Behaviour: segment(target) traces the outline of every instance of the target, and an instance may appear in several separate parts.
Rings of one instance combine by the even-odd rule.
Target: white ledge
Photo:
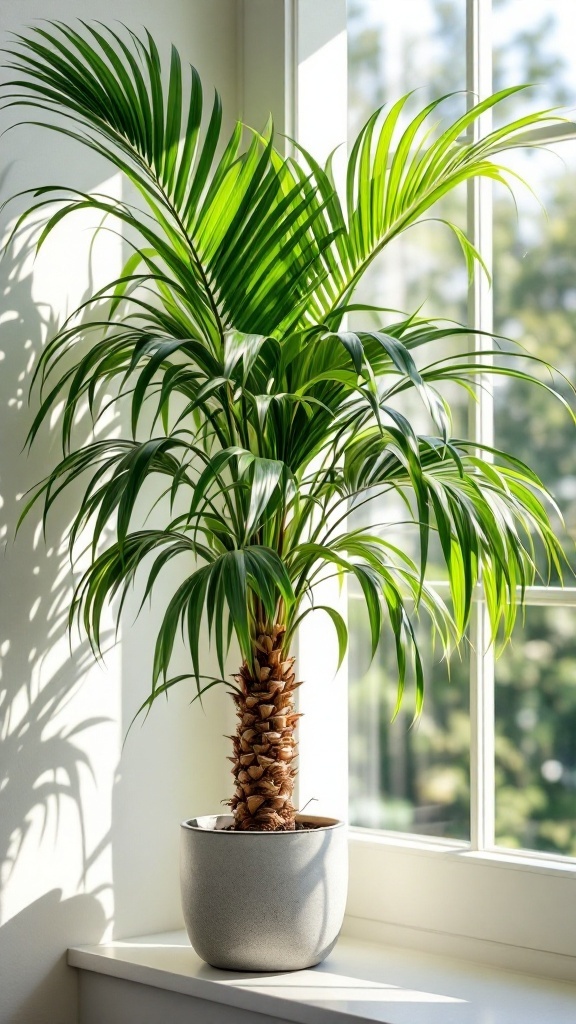
[[[576,1020],[576,985],[537,978],[429,954],[342,937],[325,963],[303,972],[266,974],[225,972],[208,966],[193,951],[184,932],[174,932],[69,949],[67,962],[73,967],[236,1008],[303,1024],[358,1024],[378,1021],[382,1024],[573,1024]]]

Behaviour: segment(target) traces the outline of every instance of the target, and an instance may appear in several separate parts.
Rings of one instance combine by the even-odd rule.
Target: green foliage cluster
[[[54,25],[17,40],[8,61],[13,73],[4,103],[32,109],[41,124],[82,144],[123,172],[135,191],[134,204],[60,185],[36,189],[14,232],[32,215],[48,210],[39,246],[67,216],[88,208],[120,224],[134,250],[119,277],[89,297],[46,345],[35,374],[43,396],[29,442],[61,402],[63,457],[39,486],[27,509],[42,500],[45,516],[62,493],[86,480],[70,534],[72,546],[89,523],[93,531],[92,557],[71,606],[98,650],[103,607],[117,595],[121,604],[139,572],[145,600],[169,563],[181,564],[184,576],[166,607],[157,640],[149,704],[185,676],[170,676],[173,651],[180,629],[190,649],[191,675],[202,693],[200,621],[205,613],[224,677],[226,653],[233,634],[250,664],[257,632],[284,622],[287,648],[299,623],[314,607],[314,587],[326,577],[352,575],[362,591],[374,653],[385,618],[391,625],[400,703],[411,665],[417,712],[422,709],[424,670],[414,625],[414,613],[424,609],[446,650],[464,635],[481,573],[493,629],[511,635],[523,589],[535,579],[535,542],[539,542],[550,569],[560,572],[561,549],[548,518],[546,491],[529,467],[502,450],[484,449],[453,433],[446,385],[471,393],[483,372],[537,383],[528,362],[485,364],[467,353],[467,329],[410,315],[388,315],[378,330],[347,331],[345,316],[359,311],[354,289],[377,256],[456,187],[477,176],[507,185],[506,171],[494,160],[529,128],[555,120],[548,110],[525,114],[475,142],[470,130],[482,113],[517,95],[519,88],[504,89],[437,130],[433,126],[445,97],[408,116],[408,96],[370,117],[352,146],[343,201],[334,187],[330,159],[324,168],[299,148],[298,162],[275,150],[272,125],[261,134],[238,125],[223,139],[221,103],[216,95],[204,129],[202,88],[195,70],[185,68],[175,48],[165,70],[153,39],[99,27]],[[419,540],[415,558],[380,532],[347,523],[347,513],[373,500],[400,503]],[[449,579],[451,610],[425,581],[430,545],[433,538]],[[99,435],[98,420],[109,403],[128,410],[131,430],[122,438]],[[164,500],[162,528],[139,528],[149,482],[158,480]],[[95,438],[75,449],[74,424],[86,404],[96,424]],[[425,414],[426,428],[420,432],[402,410],[411,393]],[[439,359],[426,356],[443,338],[462,342],[455,354]],[[325,608],[336,629],[342,658],[347,642],[347,625],[335,609]],[[457,226],[451,224],[470,272],[478,255]]]

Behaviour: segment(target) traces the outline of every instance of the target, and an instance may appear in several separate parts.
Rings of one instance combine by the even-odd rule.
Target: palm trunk
[[[245,661],[236,679],[242,691],[233,695],[239,720],[236,733],[233,738],[234,754],[231,758],[236,784],[235,794],[229,802],[237,830],[293,830],[295,826],[295,810],[292,799],[296,770],[292,765],[297,746],[294,731],[299,715],[294,712],[294,692],[297,686],[293,669],[295,658],[284,658],[282,644],[285,627],[277,624],[269,631],[263,630],[256,640],[253,673]]]

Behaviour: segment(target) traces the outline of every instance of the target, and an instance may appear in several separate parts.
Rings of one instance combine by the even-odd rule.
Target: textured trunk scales
[[[228,803],[232,809],[237,830],[294,830],[295,816],[292,798],[296,769],[292,767],[297,745],[293,734],[299,715],[294,712],[294,692],[297,686],[293,669],[295,659],[290,657],[283,660],[282,643],[286,627],[275,625],[271,631],[262,630],[257,637],[253,672],[245,661],[236,679],[243,693],[233,695],[239,720],[236,733],[233,737],[234,754],[231,758],[236,784],[235,794]]]

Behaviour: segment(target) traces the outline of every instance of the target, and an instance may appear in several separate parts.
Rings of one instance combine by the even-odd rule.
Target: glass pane
[[[350,661],[350,821],[361,826],[460,838],[469,836],[469,765],[468,664],[454,659],[450,683],[445,665],[432,653],[423,632],[422,647],[428,684],[423,717],[413,726],[414,693],[406,692],[403,711],[391,722],[395,706],[397,673],[391,638],[385,635],[373,663],[369,665],[370,638],[363,598],[350,587],[349,611],[351,640]],[[349,0],[349,145],[372,112],[383,103],[389,105],[413,88],[412,115],[429,101],[453,90],[465,90],[465,0],[407,0],[402,4],[388,4],[378,0]],[[425,223],[395,239],[370,268],[355,294],[355,301],[420,315],[466,321],[467,293],[466,270],[458,242],[448,228],[438,223]],[[405,521],[406,508],[389,497],[362,507],[350,517],[351,525],[367,523],[416,557],[418,546],[417,532],[389,524]],[[436,207],[433,216],[453,220],[463,231],[466,226],[466,196],[464,188]],[[455,387],[444,392],[455,413],[454,430],[459,435],[466,429],[467,395]],[[418,431],[430,432],[430,425],[416,399],[403,397],[401,408]],[[395,321],[393,313],[351,315],[350,327],[369,330]],[[443,342],[418,355],[422,366],[467,346],[466,338],[455,343]],[[461,94],[441,107],[442,116],[450,121],[464,110],[465,97]],[[443,575],[435,547],[431,554],[430,575],[439,578]]]
[[[525,624],[516,628],[514,641],[496,663],[496,842],[501,846],[576,855],[576,609],[552,607],[529,607],[527,611]]]
[[[448,100],[441,108],[441,116],[450,120],[464,111],[466,74],[465,61],[465,0],[407,0],[402,4],[386,4],[379,0],[350,0],[348,8],[349,106],[349,139],[351,143],[371,113],[382,104],[388,105],[413,89],[417,91],[409,108],[414,113],[432,99],[460,89],[460,95]],[[467,287],[466,273],[459,244],[449,229],[438,223],[429,222],[414,227],[394,241],[369,269],[356,293],[356,300],[412,313],[421,308],[421,314],[465,320]],[[466,224],[466,195],[463,189],[449,196],[436,207],[433,216],[452,220],[464,231]],[[375,314],[355,326],[368,329],[382,322],[382,316]]]
[[[353,137],[375,108],[418,88],[419,103],[423,106],[431,99],[466,88],[466,0],[407,0],[395,5],[376,0],[348,0],[349,80],[349,113],[350,133]],[[457,113],[457,108],[453,107],[450,113]]]
[[[499,333],[519,341],[526,351],[558,367],[568,380],[552,379],[546,367],[533,364],[528,368],[546,385],[552,384],[574,407],[574,397],[569,382],[576,382],[576,140],[551,146],[547,151],[518,152],[506,156],[506,163],[530,182],[544,206],[546,213],[527,189],[516,188],[518,211],[499,189],[495,203],[495,254],[494,277],[495,328]],[[572,566],[576,569],[576,433],[569,412],[543,389],[524,384],[520,381],[500,378],[495,389],[495,414],[496,444],[529,464],[539,475],[558,501],[566,521],[567,531],[556,519],[556,528]],[[541,569],[547,582],[546,566],[541,565]]]
[[[558,105],[573,108],[576,101],[576,65],[574,61],[574,42],[576,35],[576,6],[573,0],[554,0],[553,4],[546,0],[494,0],[492,21],[493,41],[493,84],[495,90],[529,82],[532,86],[509,102],[519,116],[532,110]]]
[[[397,673],[392,639],[385,634],[373,662],[369,665],[370,637],[363,597],[350,586],[349,617],[351,641],[349,665],[350,681],[349,724],[350,797],[350,823],[358,826],[463,839],[469,838],[469,754],[470,736],[468,702],[468,659],[464,651],[461,661],[454,656],[449,679],[446,665],[427,643],[423,622],[421,651],[426,669],[426,690],[423,714],[413,725],[414,691],[407,687],[402,709],[394,720]]]
[[[348,0],[349,87],[349,145],[372,112],[383,104],[389,105],[410,90],[416,90],[411,109],[412,115],[429,101],[455,89],[461,94],[443,104],[441,115],[449,120],[465,110],[465,0],[408,0],[402,5],[389,5],[377,0]],[[406,313],[467,322],[467,276],[463,256],[455,236],[444,224],[427,222],[416,226],[398,237],[371,265],[356,291],[353,300]],[[354,524],[392,522],[405,519],[404,504],[389,496],[386,502],[362,507],[354,518]],[[461,436],[467,431],[469,401],[466,391],[449,381],[440,387],[452,410],[454,435]],[[441,340],[412,353],[421,368],[469,347],[467,337]],[[420,400],[411,391],[394,402],[409,419],[417,432],[435,432]],[[441,202],[432,216],[453,220],[463,231],[466,227],[466,195],[464,187]],[[400,318],[391,313],[367,313],[350,314],[350,328],[360,330],[386,326]],[[410,555],[417,557],[417,537],[414,531],[393,535],[388,526],[386,536],[401,543]],[[445,578],[437,545],[432,543],[429,578]]]

